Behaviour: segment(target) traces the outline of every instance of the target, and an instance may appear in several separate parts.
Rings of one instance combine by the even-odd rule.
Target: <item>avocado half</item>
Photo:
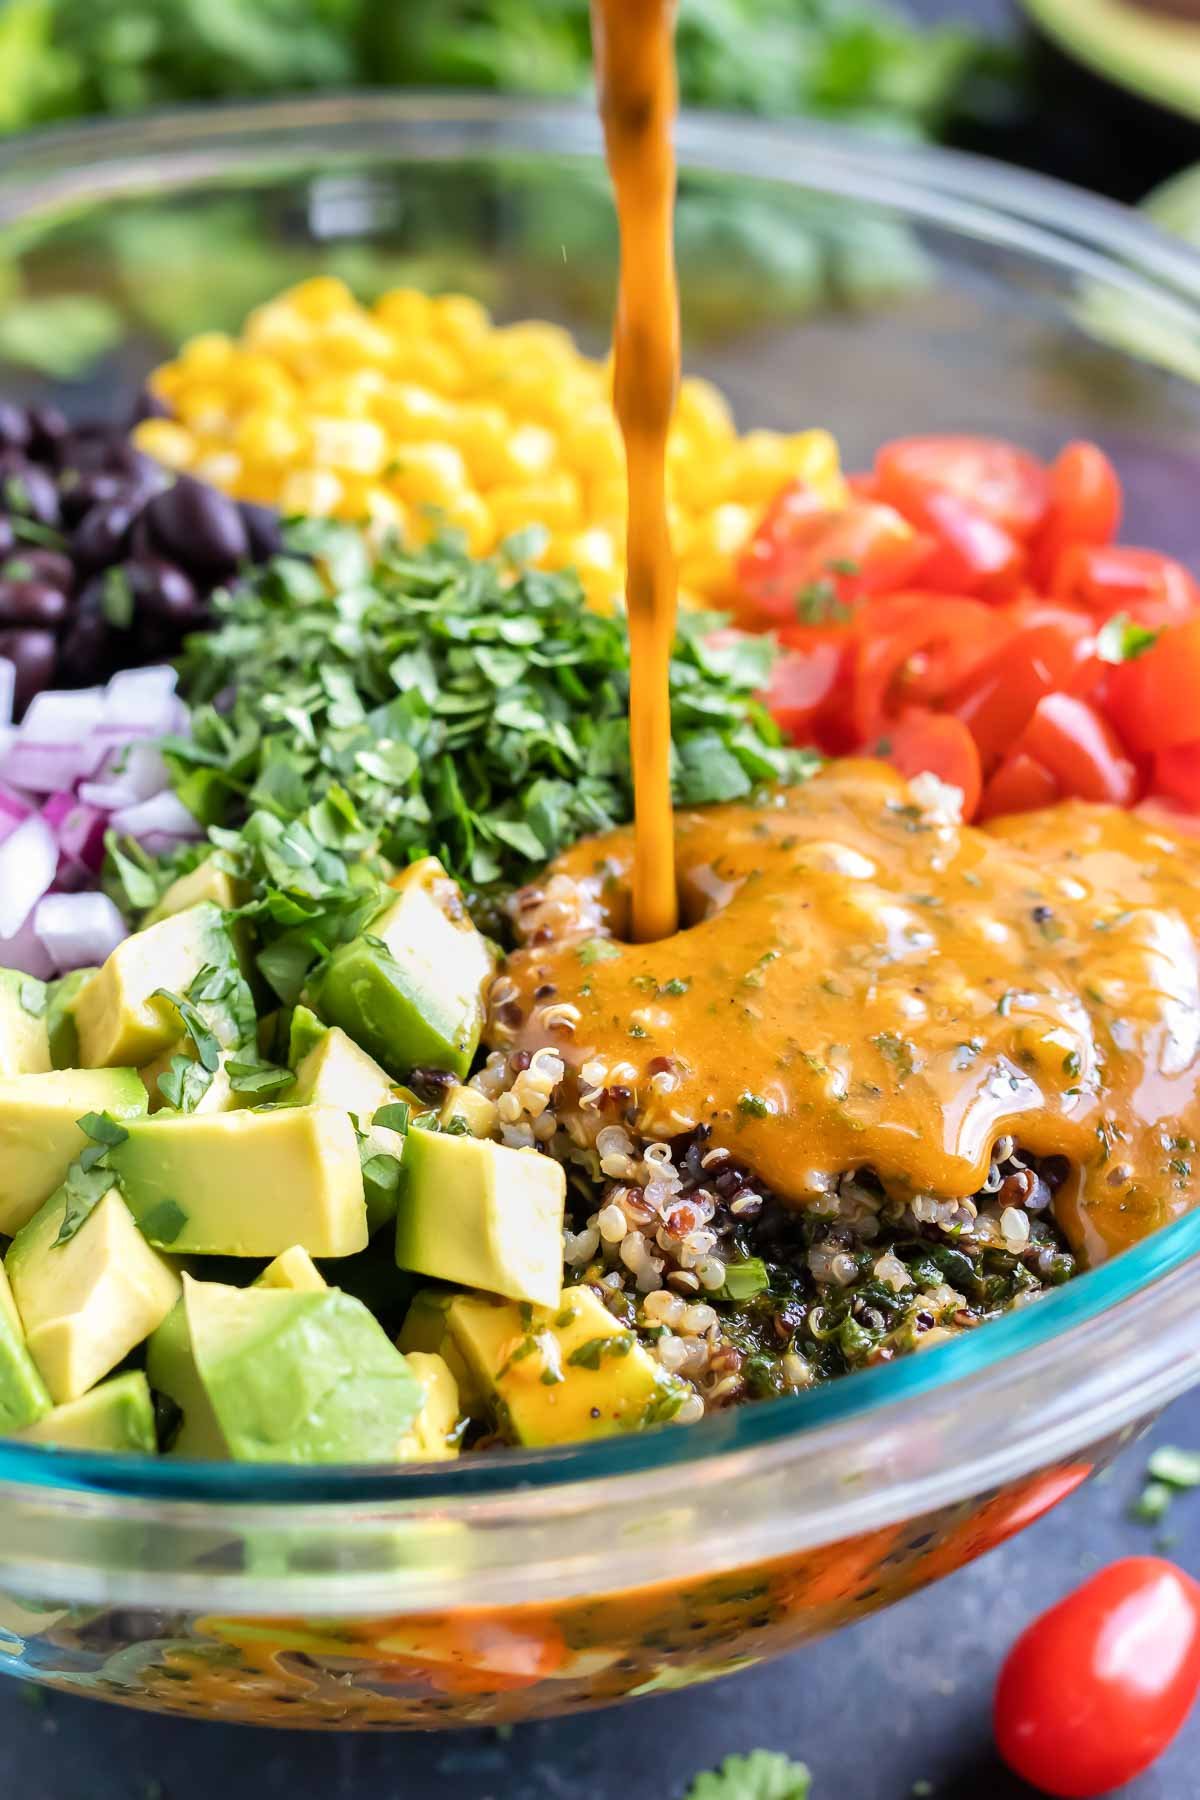
[[[1147,102],[1200,124],[1200,8],[1191,0],[1023,0],[1029,15],[1045,36],[1062,51],[1103,80],[1134,93]]]

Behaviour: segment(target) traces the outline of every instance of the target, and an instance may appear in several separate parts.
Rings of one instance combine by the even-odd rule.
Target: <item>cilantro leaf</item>
[[[166,1104],[181,1112],[193,1112],[211,1087],[213,1074],[191,1057],[181,1052],[171,1056],[168,1068],[158,1075],[157,1086]]]
[[[117,1184],[115,1175],[107,1163],[108,1152],[128,1138],[127,1130],[108,1114],[89,1112],[77,1121],[79,1128],[91,1141],[70,1165],[61,1190],[65,1198],[64,1214],[53,1247],[65,1244],[75,1235],[108,1192]]]
[[[252,1094],[258,1096],[276,1094],[294,1083],[296,1077],[292,1071],[267,1062],[236,1061],[230,1060],[226,1066],[231,1088],[235,1092]]]
[[[700,1774],[687,1792],[686,1800],[809,1800],[812,1779],[807,1768],[782,1754],[759,1749],[746,1755],[730,1755],[717,1770]]]
[[[1103,624],[1096,638],[1097,654],[1102,661],[1112,664],[1120,664],[1135,659],[1154,647],[1159,637],[1159,631],[1139,624],[1126,614],[1116,614]]]
[[[165,998],[178,1013],[184,1029],[194,1046],[198,1063],[210,1076],[220,1067],[220,1044],[195,1005],[190,1000],[166,988],[158,988],[153,991],[152,998]]]
[[[384,1105],[375,1112],[371,1121],[373,1125],[393,1130],[403,1135],[407,1135],[412,1123],[412,1110],[408,1102],[397,1102]]]

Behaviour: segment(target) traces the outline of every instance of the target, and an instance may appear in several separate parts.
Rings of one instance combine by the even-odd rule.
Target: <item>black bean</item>
[[[205,615],[204,605],[193,581],[183,570],[161,558],[145,558],[128,564],[126,571],[139,611],[181,633],[196,627]]]
[[[0,488],[10,509],[49,527],[56,527],[60,521],[60,509],[57,487],[53,478],[45,469],[26,463],[22,468],[6,467],[8,457],[19,458],[18,452],[0,452]]]
[[[72,466],[60,476],[60,502],[64,519],[74,526],[93,506],[126,500],[129,482],[121,474],[102,472],[82,472]]]
[[[0,400],[0,443],[7,447],[23,449],[30,445],[31,433],[29,419],[24,409],[13,403]]]
[[[106,567],[120,559],[136,509],[122,500],[94,505],[84,516],[72,534],[71,549],[77,561],[84,567],[95,569]]]
[[[59,679],[68,685],[90,685],[105,678],[111,667],[110,633],[104,610],[104,576],[97,576],[87,584],[80,595],[74,619],[62,639],[59,655]]]
[[[251,555],[257,560],[265,560],[280,553],[283,547],[281,524],[279,516],[273,508],[246,502],[238,506],[248,534]]]
[[[68,554],[48,548],[21,545],[0,566],[0,575],[9,580],[44,582],[69,594],[74,587],[75,577],[74,566]]]
[[[67,596],[61,589],[44,582],[0,579],[0,625],[35,625],[49,627],[57,626],[66,618],[69,608]]]
[[[69,432],[69,424],[64,414],[55,406],[45,405],[30,409],[28,419],[33,449],[40,459],[52,454]]]
[[[13,663],[15,671],[15,711],[19,718],[35,694],[50,684],[54,675],[57,652],[56,640],[51,632],[33,629],[0,631],[0,656]]]
[[[164,492],[155,496],[146,507],[146,516],[163,551],[184,566],[218,579],[233,572],[251,553],[247,528],[234,501],[186,475]]]

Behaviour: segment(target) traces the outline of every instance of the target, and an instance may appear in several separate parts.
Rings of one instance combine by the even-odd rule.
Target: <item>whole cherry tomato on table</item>
[[[1092,1800],[1135,1778],[1159,1756],[1181,1727],[1200,1688],[1200,1588],[1192,1578],[1168,1562],[1152,1557],[1131,1557],[1108,1566],[1034,1621],[1018,1639],[1001,1669],[994,1696],[993,1721],[997,1747],[1008,1766],[1042,1792],[1066,1800]]]

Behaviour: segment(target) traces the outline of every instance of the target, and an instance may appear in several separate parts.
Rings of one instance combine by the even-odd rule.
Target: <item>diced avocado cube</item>
[[[440,1355],[421,1352],[405,1353],[405,1361],[422,1390],[422,1403],[399,1449],[398,1461],[447,1460],[459,1455],[461,1415],[457,1383],[447,1363]]]
[[[314,1256],[345,1257],[367,1245],[367,1222],[357,1141],[349,1115],[328,1106],[246,1109],[225,1113],[161,1114],[128,1122],[126,1140],[110,1149],[109,1160],[137,1223],[149,1241],[178,1254],[272,1257],[298,1243]]]
[[[47,1025],[48,991],[46,984],[17,970],[0,969],[0,1078],[47,1071],[52,1068]]]
[[[0,1435],[10,1434],[32,1425],[51,1410],[50,1396],[27,1348],[23,1327],[5,1270],[0,1265]]]
[[[71,972],[49,985],[46,1023],[51,1066],[60,1070],[80,1067],[78,1032],[73,1009],[75,997],[97,972],[97,968],[81,968]]]
[[[324,1291],[328,1285],[308,1254],[300,1245],[293,1245],[276,1257],[257,1277],[254,1285],[261,1287],[281,1288],[293,1291]]]
[[[104,1377],[160,1324],[180,1296],[179,1274],[146,1242],[114,1185],[66,1242],[56,1243],[68,1207],[65,1189],[48,1201],[14,1239],[5,1262],[30,1353],[56,1405],[76,1399]]]
[[[179,1427],[166,1448],[172,1456],[203,1460],[226,1460],[229,1453],[223,1434],[194,1361],[185,1302],[182,1296],[147,1341],[146,1368],[151,1388],[174,1402],[180,1413]]]
[[[465,1125],[470,1135],[479,1138],[488,1138],[492,1136],[497,1120],[496,1104],[476,1089],[466,1085],[456,1083],[448,1090],[439,1114],[439,1123],[444,1129],[458,1119]]]
[[[296,1082],[284,1095],[288,1103],[332,1105],[352,1114],[361,1135],[360,1148],[369,1231],[372,1235],[395,1217],[400,1161],[404,1146],[403,1134],[371,1123],[376,1111],[405,1097],[415,1106],[411,1095],[397,1092],[386,1072],[339,1027],[321,1027],[320,1034],[296,1067]]]
[[[455,1380],[461,1409],[473,1417],[484,1417],[486,1391],[475,1378],[449,1330],[448,1309],[456,1295],[453,1290],[422,1289],[414,1296],[397,1339],[398,1348],[411,1360],[418,1354],[436,1355],[445,1362]]]
[[[218,867],[215,857],[208,857],[189,873],[180,877],[167,888],[156,905],[143,920],[143,929],[205,902],[209,902],[226,912],[242,904],[243,893],[236,879]]]
[[[494,968],[491,950],[466,913],[458,889],[435,858],[425,858],[396,878],[397,894],[363,934],[337,950],[312,981],[311,1003],[326,1022],[339,1025],[393,1075],[401,1078],[416,1066],[446,1069],[463,1078],[468,1071],[482,1030],[485,988]]]
[[[75,997],[72,1008],[78,1034],[80,1060],[83,1067],[144,1066],[166,1051],[181,1034],[177,1008],[156,990],[185,994],[201,968],[212,963],[224,963],[234,956],[234,947],[220,908],[206,901],[163,920],[123,941]]]
[[[85,1114],[107,1112],[116,1120],[128,1120],[146,1111],[146,1093],[135,1069],[101,1069],[97,1070],[68,1070],[15,1076],[0,1081],[0,1231],[14,1235],[60,1187],[71,1163],[86,1146],[88,1140],[76,1122]]]
[[[258,1287],[240,1289],[185,1278],[183,1307],[194,1367],[229,1458],[243,1461],[305,1463],[396,1461],[425,1399],[424,1388],[366,1308],[335,1289],[305,1292]],[[186,1399],[172,1394],[187,1415]]]
[[[316,1047],[329,1030],[328,1026],[306,1006],[298,1004],[292,1011],[288,1029],[287,1064],[293,1070],[297,1070],[310,1051]]]
[[[469,1137],[416,1129],[409,1133],[402,1162],[396,1236],[396,1261],[401,1268],[518,1300],[553,1306],[561,1286],[565,1177],[561,1165],[543,1152],[513,1149]]]
[[[498,1418],[522,1445],[537,1446],[576,1441],[636,1430],[674,1416],[689,1391],[685,1383],[660,1368],[631,1331],[619,1325],[590,1287],[576,1286],[565,1290],[553,1308],[524,1309],[474,1296],[458,1295],[447,1306],[448,1331],[478,1382],[491,1394]]]
[[[146,1375],[140,1370],[130,1370],[105,1381],[77,1399],[56,1407],[19,1434],[24,1440],[65,1448],[156,1454],[157,1444],[153,1403]]]

